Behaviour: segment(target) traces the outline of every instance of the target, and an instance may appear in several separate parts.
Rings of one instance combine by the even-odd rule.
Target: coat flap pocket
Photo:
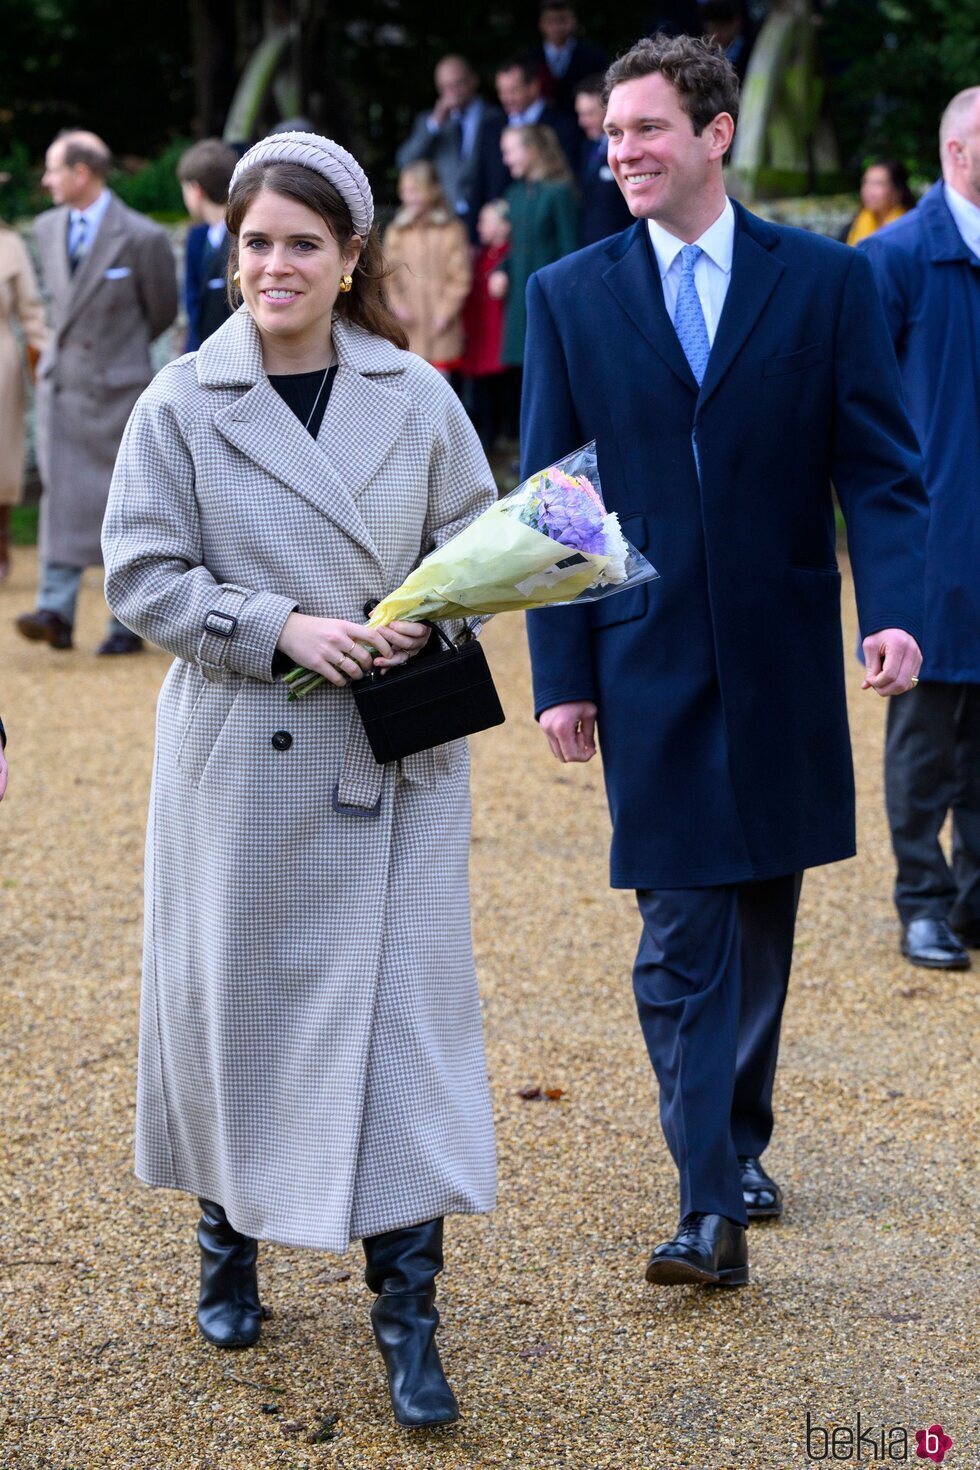
[[[593,629],[600,629],[636,620],[647,612],[647,583],[636,588],[610,594],[593,603],[591,607]],[[644,551],[647,545],[647,519],[642,513],[625,512],[620,515],[621,528],[626,539],[640,551]]]
[[[815,343],[789,354],[770,357],[763,362],[763,376],[774,376],[796,372],[824,362],[825,355],[823,343]]]

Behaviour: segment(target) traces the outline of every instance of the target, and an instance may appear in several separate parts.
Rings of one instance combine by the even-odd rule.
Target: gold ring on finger
[[[910,687],[914,688],[919,684],[919,680],[918,676],[913,676],[910,681]]]

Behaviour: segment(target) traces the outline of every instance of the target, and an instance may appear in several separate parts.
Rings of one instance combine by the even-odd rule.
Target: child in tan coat
[[[446,376],[458,366],[464,347],[461,313],[471,285],[470,249],[464,225],[453,214],[442,191],[433,164],[421,160],[401,170],[398,192],[403,205],[384,235],[383,247],[392,272],[388,285],[392,308],[409,335],[409,349],[421,355]]]

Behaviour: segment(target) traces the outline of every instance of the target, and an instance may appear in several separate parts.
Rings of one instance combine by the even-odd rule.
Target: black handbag
[[[365,676],[349,685],[375,759],[381,765],[503,723],[505,718],[482,646],[474,637],[456,646],[434,622],[433,633],[438,642],[431,654],[428,648],[395,669]]]

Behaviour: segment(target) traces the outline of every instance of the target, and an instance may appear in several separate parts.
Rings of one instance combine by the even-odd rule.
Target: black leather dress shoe
[[[743,1227],[718,1214],[692,1213],[685,1217],[674,1239],[658,1246],[653,1252],[646,1273],[646,1281],[655,1284],[705,1284],[731,1287],[746,1284],[749,1279],[746,1232]]]
[[[756,1156],[738,1156],[743,1198],[749,1219],[779,1218],[784,1210],[781,1190],[774,1180],[767,1174]]]
[[[16,620],[16,628],[28,640],[45,642],[55,649],[70,649],[72,645],[72,627],[61,615],[51,609],[39,609],[34,612],[20,615]]]
[[[97,649],[97,656],[118,655],[137,653],[143,650],[143,640],[136,635],[131,633],[116,632],[109,635]]]
[[[900,948],[902,953],[913,964],[933,969],[964,970],[970,967],[969,955],[944,918],[924,917],[909,922],[903,932]]]

